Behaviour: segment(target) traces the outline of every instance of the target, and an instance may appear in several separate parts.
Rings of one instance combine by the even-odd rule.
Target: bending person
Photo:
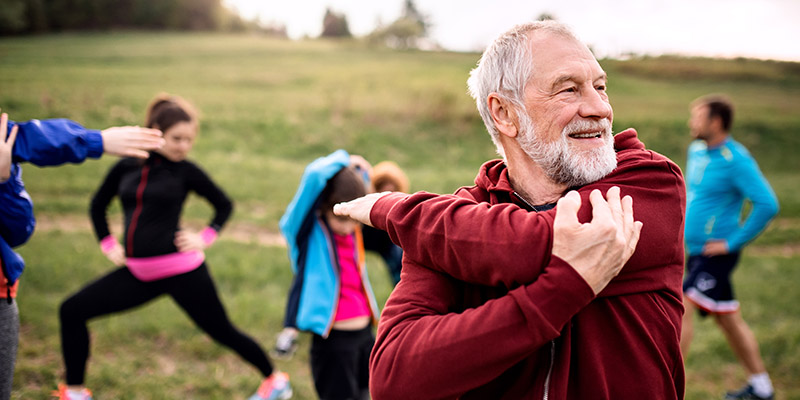
[[[362,156],[349,155],[345,150],[339,150],[327,156],[316,159],[305,168],[299,187],[280,222],[281,231],[287,240],[294,277],[287,301],[284,329],[280,336],[296,335],[300,331],[310,332],[313,336],[310,352],[311,372],[318,397],[324,400],[369,399],[369,356],[374,344],[373,326],[377,323],[379,313],[376,301],[370,285],[365,262],[363,241],[360,225],[354,220],[334,215],[332,209],[334,204],[354,199],[366,194]]]
[[[84,386],[86,364],[89,356],[89,333],[86,325],[90,319],[134,308],[165,294],[170,295],[198,326],[218,342],[230,348],[260,371],[265,380],[250,400],[289,398],[291,394],[287,374],[275,371],[260,345],[232,325],[219,298],[205,262],[203,250],[212,244],[232,211],[232,203],[221,189],[195,164],[187,159],[197,134],[198,124],[194,111],[184,100],[174,96],[157,96],[148,108],[147,126],[163,130],[166,144],[145,162],[125,158],[113,166],[92,199],[91,218],[102,250],[110,261],[120,267],[89,284],[63,302],[60,313],[62,350],[66,369],[66,386],[60,386],[61,399],[88,399],[92,395]],[[199,233],[179,229],[179,220],[183,206],[189,192],[195,192],[210,202],[215,211],[209,226]],[[107,208],[115,196],[120,196],[124,217],[124,237],[121,245],[110,233],[106,216]]]

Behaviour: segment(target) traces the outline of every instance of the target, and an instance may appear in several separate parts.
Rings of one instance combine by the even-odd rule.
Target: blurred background
[[[594,51],[609,76],[609,93],[615,113],[614,132],[633,126],[648,147],[670,157],[683,168],[690,139],[687,128],[688,104],[700,95],[725,92],[737,106],[732,135],[750,149],[779,197],[782,209],[765,233],[746,249],[734,279],[743,314],[755,332],[780,399],[800,399],[800,268],[800,69],[799,27],[800,3],[792,0],[598,1],[433,1],[302,0],[291,2],[228,0],[1,0],[0,13],[0,107],[14,120],[68,117],[90,128],[143,124],[146,104],[158,91],[182,95],[201,111],[201,130],[191,158],[202,166],[236,201],[235,214],[206,258],[233,321],[270,349],[280,328],[292,272],[276,225],[294,193],[306,163],[341,147],[374,163],[392,159],[409,174],[412,191],[447,193],[472,182],[481,163],[497,156],[466,88],[466,79],[489,41],[515,24],[536,19],[557,19],[569,24]],[[34,200],[38,226],[32,240],[20,249],[28,264],[18,295],[22,329],[12,399],[45,399],[63,378],[57,316],[59,301],[111,267],[98,248],[87,215],[89,199],[115,158],[106,157],[83,164],[53,168],[24,167],[27,187]],[[166,298],[141,309],[92,322],[94,356],[89,364],[87,384],[99,399],[244,399],[258,386],[258,373],[206,337]],[[687,365],[687,399],[719,398],[726,389],[737,388],[746,376],[711,320],[699,322]],[[308,367],[308,336],[301,336],[301,348],[291,361],[276,361],[277,367],[291,373],[297,399],[315,399]],[[391,293],[392,282],[379,256],[369,255],[368,266],[380,305]],[[202,227],[211,216],[210,206],[192,197],[182,219],[188,227]],[[109,219],[120,222],[119,207],[113,206]]]

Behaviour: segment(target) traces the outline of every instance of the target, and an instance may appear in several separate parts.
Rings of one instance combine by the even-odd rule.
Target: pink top
[[[340,321],[370,315],[370,311],[367,298],[364,289],[356,256],[355,240],[354,235],[343,235],[333,234],[340,268],[341,289],[336,314],[335,321]]]

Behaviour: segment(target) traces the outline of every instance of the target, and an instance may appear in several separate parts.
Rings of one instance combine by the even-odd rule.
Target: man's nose
[[[612,109],[606,97],[592,88],[592,90],[586,92],[586,94],[581,98],[582,102],[579,111],[580,116],[586,118],[610,118],[612,115]]]

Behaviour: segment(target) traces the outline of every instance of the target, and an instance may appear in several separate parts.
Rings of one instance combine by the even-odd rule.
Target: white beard
[[[524,112],[519,114],[520,130],[517,140],[523,150],[530,158],[540,166],[548,177],[557,183],[564,184],[569,187],[582,186],[600,180],[616,168],[616,154],[613,147],[613,139],[611,123],[607,118],[597,121],[579,119],[569,123],[563,130],[560,138],[550,143],[546,143],[536,138],[534,126],[528,115]],[[571,149],[568,134],[595,130],[602,131],[603,146],[594,149],[578,151]]]

